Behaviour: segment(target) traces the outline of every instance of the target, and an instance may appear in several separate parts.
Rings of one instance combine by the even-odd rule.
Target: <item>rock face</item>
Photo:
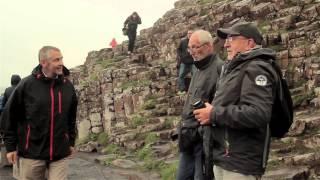
[[[140,36],[137,37],[135,55],[127,56],[127,41],[119,45],[114,50],[106,49],[89,52],[84,65],[72,69],[72,74],[70,78],[73,82],[79,95],[78,119],[79,137],[83,138],[92,133],[108,132],[112,142],[133,150],[143,146],[146,142],[139,136],[146,133],[154,132],[159,140],[168,142],[170,130],[177,124],[185,98],[176,95],[176,78],[177,72],[175,65],[176,49],[181,38],[185,36],[188,29],[204,29],[210,31],[214,37],[218,27],[227,27],[239,21],[252,21],[256,23],[264,35],[264,45],[277,51],[277,60],[280,65],[292,91],[295,107],[306,107],[311,104],[319,107],[320,66],[320,2],[315,0],[273,0],[269,1],[261,0],[180,0],[175,3],[175,8],[170,10],[154,23],[154,26],[140,31]],[[307,129],[318,124],[310,124],[306,121],[296,121],[290,136],[302,136]],[[309,147],[315,146],[319,140],[317,135],[304,144]],[[298,170],[305,176],[310,175],[303,168]],[[307,157],[313,160],[318,157],[317,153]],[[294,158],[288,161],[295,163],[301,160]],[[288,172],[287,177],[294,176]],[[162,149],[167,146],[157,148]]]

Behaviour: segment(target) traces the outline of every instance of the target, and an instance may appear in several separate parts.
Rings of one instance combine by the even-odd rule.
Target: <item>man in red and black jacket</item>
[[[33,70],[32,74],[22,80],[15,89],[5,107],[1,123],[1,127],[5,134],[5,143],[7,151],[7,158],[10,163],[16,163],[18,155],[19,156],[20,172],[20,178],[25,179],[45,179],[45,171],[48,170],[48,180],[60,179],[58,180],[67,179],[67,157],[74,153],[74,146],[76,134],[76,123],[77,97],[72,83],[65,77],[69,75],[69,71],[63,66],[62,56],[61,52],[58,48],[50,46],[44,46],[39,52],[39,65]]]

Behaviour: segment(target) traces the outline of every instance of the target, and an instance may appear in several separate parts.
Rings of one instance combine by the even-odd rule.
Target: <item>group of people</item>
[[[64,66],[62,53],[57,47],[49,46],[44,46],[39,51],[38,57],[39,63],[33,70],[30,75],[22,79],[17,75],[12,75],[12,86],[6,89],[1,101],[0,133],[3,134],[6,149],[8,162],[14,164],[19,163],[19,175],[21,180],[39,180],[47,178],[49,180],[60,180],[67,179],[68,159],[76,152],[74,147],[77,130],[76,126],[77,96],[74,87],[68,78],[69,74],[69,70]],[[137,25],[142,23],[138,14],[135,12],[128,17],[124,23],[129,39],[128,53],[131,54],[134,49],[134,45],[136,37]],[[114,38],[111,46],[115,47],[117,43]]]
[[[217,38],[212,38],[210,32],[203,30],[189,30],[186,38],[182,40],[177,50],[179,74],[178,82],[180,93],[187,95],[181,116],[182,120],[179,126],[179,145],[180,153],[177,180],[210,180],[214,179],[219,180],[255,180],[260,179],[264,172],[267,164],[270,139],[269,127],[275,95],[275,90],[279,77],[269,61],[275,61],[275,51],[261,47],[263,38],[257,27],[253,23],[241,22],[225,29],[221,28],[217,30]],[[48,171],[48,180],[67,179],[68,158],[74,154],[74,145],[77,132],[76,127],[77,96],[74,87],[68,79],[69,71],[63,64],[63,57],[60,49],[52,46],[45,46],[39,50],[39,65],[35,67],[31,74],[20,81],[20,77],[15,75],[11,78],[13,87],[6,90],[4,102],[5,104],[0,123],[0,131],[4,133],[7,156],[10,163],[20,163],[20,178],[24,180],[45,179],[45,172]],[[133,52],[137,26],[141,21],[137,13],[133,13],[125,22],[129,29],[129,52]],[[217,54],[215,50],[220,41],[224,41],[224,47],[227,53],[227,58],[224,62]],[[187,92],[184,81],[184,77],[190,71],[193,75]]]
[[[263,37],[255,24],[248,22],[239,22],[228,28],[221,28],[216,31],[217,38],[213,39],[208,31],[201,30],[193,31],[189,30],[186,38],[182,40],[177,50],[179,74],[178,82],[179,94],[187,94],[181,117],[181,122],[178,128],[179,138],[178,142],[180,153],[177,180],[222,180],[254,180],[261,179],[267,165],[270,141],[270,130],[269,126],[276,94],[276,87],[281,77],[276,72],[272,64],[275,60],[275,52],[267,48],[262,48]],[[223,62],[214,50],[217,44],[223,40],[227,55],[227,59]],[[188,90],[185,85],[184,76],[191,71],[193,75]]]

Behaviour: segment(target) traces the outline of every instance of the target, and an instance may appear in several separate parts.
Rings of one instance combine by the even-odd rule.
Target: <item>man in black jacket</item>
[[[141,19],[137,12],[133,12],[125,21],[124,23],[124,27],[127,27],[127,33],[129,41],[128,48],[128,54],[131,55],[129,54],[133,53],[134,47],[137,31],[138,24],[141,24]]]
[[[202,125],[209,124],[213,126],[214,137],[213,145],[214,143],[213,151],[214,171],[216,180],[225,180],[229,179],[244,180],[253,180],[260,179],[265,170],[267,161],[270,141],[270,134],[269,123],[271,119],[273,101],[275,97],[276,83],[280,80],[270,62],[275,60],[274,50],[261,48],[262,36],[257,28],[254,24],[246,22],[242,22],[234,25],[230,28],[226,29],[218,29],[217,33],[219,37],[226,39],[225,46],[228,56],[228,61],[223,67],[222,75],[219,81],[215,97],[211,105],[207,103],[205,108],[194,111],[195,116]]]
[[[190,71],[192,76],[196,70],[195,65],[194,67],[194,62],[193,58],[188,50],[188,46],[189,40],[193,32],[194,31],[190,30],[187,32],[187,37],[182,39],[177,50],[177,60],[178,80],[178,89],[179,87],[178,95],[184,95],[187,90],[185,83],[185,77]]]
[[[3,107],[4,107],[13,91],[16,87],[20,81],[21,79],[19,75],[14,74],[14,75],[11,76],[11,86],[5,89],[4,95],[3,97],[3,101],[2,103]]]
[[[3,113],[2,126],[5,136],[5,144],[7,151],[7,158],[10,163],[16,163],[19,155],[20,175],[20,179],[37,179],[41,180],[45,179],[45,171],[48,170],[48,180],[55,180],[57,179],[62,180],[67,178],[67,158],[74,153],[74,146],[76,134],[76,121],[77,99],[74,87],[71,83],[65,76],[69,75],[69,71],[63,66],[62,55],[58,48],[50,46],[44,46],[39,52],[39,65],[33,70],[32,74],[21,80],[6,105]]]
[[[206,179],[202,168],[204,164],[203,156],[211,157],[210,153],[204,154],[203,148],[204,150],[203,144],[207,144],[210,140],[211,126],[207,126],[199,128],[199,124],[192,113],[194,109],[193,104],[197,101],[201,100],[205,102],[211,102],[215,92],[216,83],[223,63],[217,55],[213,54],[213,40],[209,32],[202,30],[198,30],[192,34],[188,45],[190,53],[194,59],[194,63],[197,69],[191,81],[186,100],[183,109],[182,116],[181,114],[182,119],[179,134],[179,139],[180,159],[178,171],[177,180],[189,180],[193,179],[198,180],[202,180]],[[203,135],[209,138],[203,139]],[[212,172],[212,167],[208,169],[208,170]],[[215,41],[216,44],[219,41]]]

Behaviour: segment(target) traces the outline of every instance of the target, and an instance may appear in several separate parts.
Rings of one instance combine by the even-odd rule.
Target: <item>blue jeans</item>
[[[192,152],[180,152],[180,157],[178,170],[177,175],[177,180],[204,180],[202,166],[203,165],[202,158],[202,149],[203,147],[202,142],[199,142],[199,143],[195,145],[191,151]]]
[[[192,76],[195,73],[196,69],[197,68],[193,65],[195,64],[187,64],[181,63],[179,69],[178,86],[180,91],[187,91],[185,83],[185,77],[190,71]]]

